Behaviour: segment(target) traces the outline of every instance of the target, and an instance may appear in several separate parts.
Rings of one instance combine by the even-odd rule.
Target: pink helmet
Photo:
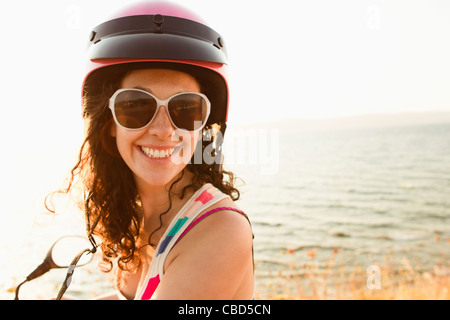
[[[96,76],[105,71],[109,72],[115,68],[139,69],[148,68],[165,68],[183,71],[193,75],[197,79],[211,102],[211,113],[208,124],[221,123],[223,134],[225,130],[228,110],[227,58],[227,54],[224,40],[217,32],[205,25],[199,17],[181,6],[165,2],[145,2],[130,6],[118,14],[114,18],[95,27],[89,37],[88,58],[89,56],[88,69],[82,87],[84,92],[85,85],[91,86],[96,84]]]

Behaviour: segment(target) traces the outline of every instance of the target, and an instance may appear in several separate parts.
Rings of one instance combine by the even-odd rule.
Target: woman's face
[[[160,108],[151,123],[141,130],[127,130],[115,124],[112,128],[111,134],[115,137],[118,149],[124,161],[133,172],[138,188],[147,186],[166,186],[181,172],[192,155],[199,136],[199,132],[182,132],[174,127],[165,108]],[[200,87],[197,81],[190,75],[182,72],[164,69],[147,69],[132,71],[125,76],[121,83],[121,88],[137,88],[145,90],[151,93],[161,100],[166,99],[180,92],[200,92]]]

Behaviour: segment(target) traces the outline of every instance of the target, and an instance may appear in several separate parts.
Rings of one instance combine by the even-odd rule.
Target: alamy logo
[[[193,164],[199,164],[203,162],[207,164],[222,164],[223,159],[221,155],[214,151],[221,146],[225,156],[227,165],[250,165],[259,169],[261,175],[273,175],[278,173],[279,167],[279,151],[280,138],[278,129],[239,129],[227,132],[225,140],[220,130],[214,129],[208,129],[202,134],[199,132],[194,132],[195,140],[201,139],[205,142],[209,142],[203,151],[197,148],[193,150]],[[189,132],[176,129],[173,134],[171,140],[180,142],[178,150],[172,157],[172,161],[177,164],[183,163],[187,164],[191,161],[192,147],[187,141],[190,141],[191,137]]]

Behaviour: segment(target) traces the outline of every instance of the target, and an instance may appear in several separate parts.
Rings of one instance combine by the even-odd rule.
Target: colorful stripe
[[[178,220],[174,226],[170,231],[168,234],[170,236],[174,236],[184,224],[188,219],[188,217],[184,217],[184,218]]]
[[[160,247],[157,254],[158,255],[163,254],[170,242],[173,238],[173,236],[167,236],[161,243]]]
[[[172,228],[166,237],[162,242],[158,251],[157,255],[159,255],[165,251],[170,242],[176,234],[188,219],[188,217],[183,217],[185,218],[180,218]]]
[[[156,277],[150,279],[146,288],[143,294],[141,299],[144,300],[149,300],[152,296],[158,286],[160,282],[160,280],[159,275],[156,275]]]
[[[206,190],[205,189],[195,200],[195,201],[199,201],[205,204],[210,201],[214,197]]]

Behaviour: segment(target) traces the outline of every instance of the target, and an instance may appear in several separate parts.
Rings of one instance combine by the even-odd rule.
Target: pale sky
[[[371,113],[450,110],[450,0],[363,0],[255,1],[173,0],[196,12],[224,37],[228,45],[231,89],[230,121],[237,122],[299,118],[326,118]],[[64,121],[79,117],[79,92],[84,70],[83,59],[89,30],[123,5],[134,1],[103,0],[89,1],[48,0],[42,1],[19,1],[2,2],[2,87],[13,100],[9,105],[14,105],[13,115],[26,113],[31,125],[36,126],[36,120],[43,122],[42,113]]]

